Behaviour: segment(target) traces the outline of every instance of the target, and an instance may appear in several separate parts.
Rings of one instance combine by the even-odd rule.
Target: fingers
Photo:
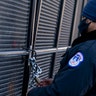
[[[53,80],[51,79],[45,79],[41,81],[37,84],[38,87],[42,87],[47,86],[51,84]]]
[[[41,82],[36,86],[41,87],[47,86],[46,85],[46,83],[42,81],[43,82]]]

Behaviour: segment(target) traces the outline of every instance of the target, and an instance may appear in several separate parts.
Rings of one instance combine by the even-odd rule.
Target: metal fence
[[[0,0],[0,96],[25,96],[27,88],[28,78],[28,58],[30,51],[31,53],[30,46],[36,51],[37,55],[36,61],[39,66],[41,67],[43,72],[40,76],[41,79],[48,78],[54,78],[54,76],[57,72],[60,66],[60,60],[62,59],[61,56],[65,53],[66,49],[70,46],[72,42],[78,35],[78,31],[77,26],[79,22],[81,17],[80,16],[82,8],[87,1],[85,0]]]

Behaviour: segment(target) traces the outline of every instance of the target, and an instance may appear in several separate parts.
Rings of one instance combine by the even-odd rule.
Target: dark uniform
[[[73,47],[68,50],[67,51],[64,55],[64,57],[60,63],[61,65],[59,72],[56,75],[51,85],[44,87],[39,87],[32,90],[28,93],[28,96],[96,96],[95,86],[96,82],[96,31],[92,31],[94,32],[87,33],[87,35],[86,36],[82,36],[78,38],[73,42],[72,46]]]

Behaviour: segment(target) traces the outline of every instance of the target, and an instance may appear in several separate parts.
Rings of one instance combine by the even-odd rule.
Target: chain
[[[37,86],[35,85],[40,82],[39,76],[42,72],[41,68],[37,65],[36,60],[36,51],[34,56],[33,54],[33,57],[29,58],[29,65],[30,63],[29,68],[29,77],[28,90],[33,88]]]

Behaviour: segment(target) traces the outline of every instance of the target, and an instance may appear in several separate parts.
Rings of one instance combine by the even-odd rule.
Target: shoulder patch
[[[83,54],[81,52],[77,52],[69,61],[69,63],[68,61],[69,66],[74,67],[78,66],[80,63],[81,62],[83,61]]]

